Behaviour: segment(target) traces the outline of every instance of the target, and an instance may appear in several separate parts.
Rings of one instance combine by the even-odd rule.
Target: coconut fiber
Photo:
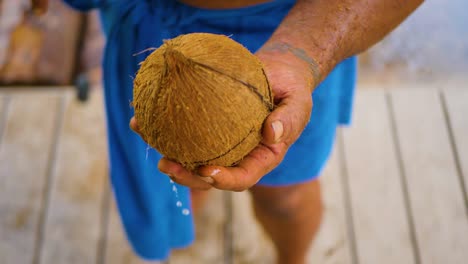
[[[191,171],[202,165],[233,166],[241,160],[262,140],[261,131],[264,120],[273,108],[273,96],[261,63],[256,57],[240,44],[226,36],[206,33],[194,33],[180,36],[166,41],[143,61],[134,81],[134,101],[135,115],[142,138],[152,147],[168,158],[178,162]]]

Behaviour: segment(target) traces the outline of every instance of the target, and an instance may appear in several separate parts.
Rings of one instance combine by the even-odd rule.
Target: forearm
[[[271,49],[282,45],[286,45],[305,52],[306,57],[300,58],[304,61],[310,59],[316,62],[320,75],[318,82],[322,79],[342,60],[365,50],[380,40],[398,25],[421,4],[423,0],[358,0],[298,0],[296,4],[274,33],[265,46]]]

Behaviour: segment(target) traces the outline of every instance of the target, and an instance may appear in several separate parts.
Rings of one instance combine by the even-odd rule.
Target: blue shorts
[[[161,155],[151,148],[137,135],[129,129],[128,123],[133,114],[133,109],[128,105],[132,100],[133,77],[138,69],[138,63],[144,60],[149,53],[135,54],[148,48],[161,46],[163,40],[172,38],[182,34],[193,32],[208,32],[228,35],[254,52],[266,41],[295,2],[294,0],[273,1],[252,7],[226,10],[209,10],[193,8],[173,0],[64,0],[81,11],[99,7],[102,19],[103,29],[107,37],[103,66],[110,163],[110,176],[119,211],[127,236],[136,252],[145,259],[166,259],[171,248],[189,245],[194,237],[192,217],[181,212],[190,207],[189,190],[182,186],[175,185],[176,189],[166,176],[158,171],[156,165]],[[292,184],[310,180],[319,175],[328,157],[333,144],[337,124],[349,122],[356,74],[356,58],[350,58],[339,65],[312,94],[314,104],[311,120],[300,138],[290,149],[281,165],[260,180],[259,184],[274,186]]]

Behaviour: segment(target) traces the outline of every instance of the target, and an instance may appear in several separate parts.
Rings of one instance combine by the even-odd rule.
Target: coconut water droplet
[[[150,147],[148,143],[147,145],[146,152],[146,160],[148,160],[149,151]]]
[[[175,194],[177,200],[179,201],[178,190],[173,180],[170,180],[170,182],[172,186],[172,190]]]
[[[183,206],[182,202],[179,200],[178,191],[178,190],[173,180],[169,180],[172,186],[172,190],[175,194],[176,200],[177,198],[176,206],[180,208],[181,207]],[[181,211],[183,215],[189,215],[190,213],[191,212],[187,209],[185,208]]]

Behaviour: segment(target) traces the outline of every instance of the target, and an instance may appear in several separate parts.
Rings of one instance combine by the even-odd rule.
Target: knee
[[[255,209],[267,214],[271,217],[282,218],[280,219],[296,218],[302,215],[309,215],[312,213],[315,215],[321,216],[323,209],[320,190],[320,184],[316,179],[316,181],[289,186],[279,187],[274,187],[256,186],[251,189],[252,196]]]

